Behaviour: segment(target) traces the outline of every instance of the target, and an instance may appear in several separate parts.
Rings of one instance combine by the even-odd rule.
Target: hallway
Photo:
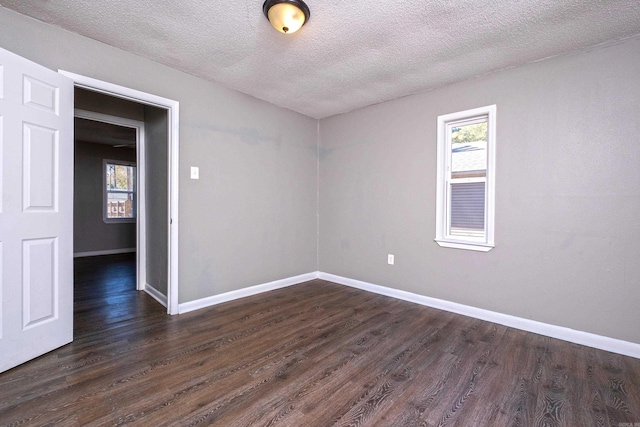
[[[97,332],[103,333],[107,328],[116,331],[129,325],[144,316],[166,316],[166,309],[144,292],[137,292],[136,287],[136,253],[78,258],[74,258],[74,340],[80,340]]]

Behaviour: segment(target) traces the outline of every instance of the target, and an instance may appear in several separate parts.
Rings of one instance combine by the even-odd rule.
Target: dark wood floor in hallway
[[[640,422],[640,360],[605,352],[422,306],[318,280],[176,316],[166,316],[165,309],[146,294],[135,291],[135,264],[131,255],[76,259],[75,342],[0,375],[0,426],[60,426],[161,425],[270,426],[630,426]]]

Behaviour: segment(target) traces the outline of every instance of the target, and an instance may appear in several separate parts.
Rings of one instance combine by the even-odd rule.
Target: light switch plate
[[[199,179],[199,168],[197,167],[192,166],[191,169],[191,179]]]

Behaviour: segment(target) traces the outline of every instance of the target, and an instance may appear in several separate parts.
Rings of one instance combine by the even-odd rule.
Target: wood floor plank
[[[323,281],[317,280],[181,315],[168,317],[164,308],[146,294],[135,290],[135,256],[128,254],[103,257],[80,258],[75,260],[74,342],[0,375],[0,426],[210,425],[227,427],[374,426],[591,426],[618,427],[640,422],[640,360],[609,353]]]

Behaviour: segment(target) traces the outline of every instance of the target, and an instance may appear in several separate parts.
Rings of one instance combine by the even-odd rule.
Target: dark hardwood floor
[[[165,309],[146,294],[135,292],[135,265],[131,255],[76,259],[75,342],[0,375],[0,425],[9,426],[197,425],[242,426],[630,426],[640,422],[640,360],[588,348],[318,280],[177,316],[166,316]]]

